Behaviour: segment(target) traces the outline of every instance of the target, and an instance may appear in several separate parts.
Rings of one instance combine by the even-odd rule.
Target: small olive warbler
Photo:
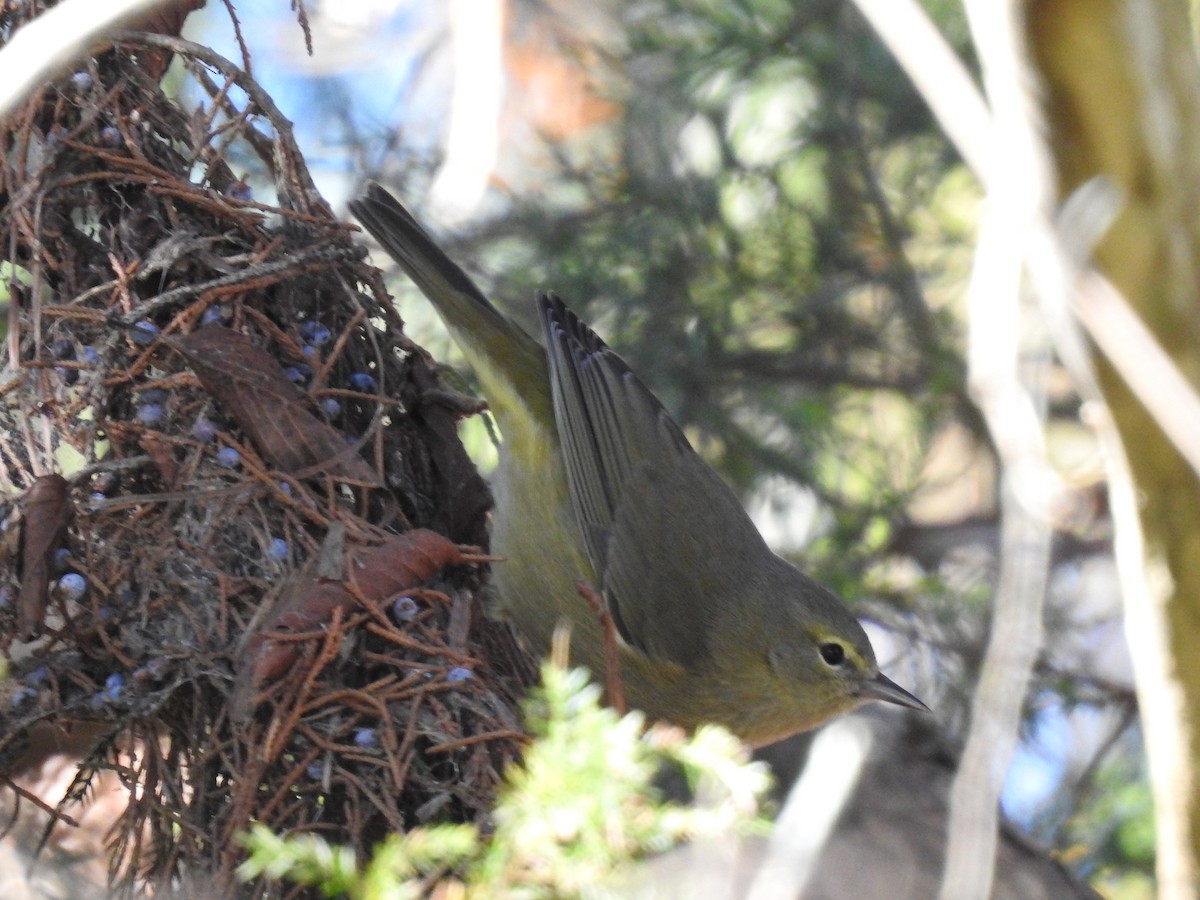
[[[503,437],[495,488],[493,551],[505,559],[493,567],[498,607],[539,653],[547,653],[556,624],[570,622],[573,649],[594,673],[605,673],[604,628],[578,587],[585,582],[601,597],[619,638],[620,680],[629,703],[650,716],[690,728],[709,721],[724,725],[751,744],[764,744],[816,725],[874,699],[922,710],[926,706],[881,673],[864,629],[834,594],[771,552],[729,486],[698,456],[663,407],[626,364],[552,293],[536,297],[545,349],[491,304],[400,204],[380,186],[373,185],[349,207],[435,306],[476,373]]]

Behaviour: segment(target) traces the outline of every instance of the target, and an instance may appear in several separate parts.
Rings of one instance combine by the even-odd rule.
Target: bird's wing
[[[708,633],[707,624],[694,622],[700,609],[715,610],[726,600],[732,603],[747,586],[743,583],[771,554],[733,492],[695,452],[668,413],[618,355],[552,293],[537,297],[546,341],[554,410],[569,486],[590,559],[600,582],[596,587],[605,598],[623,640],[646,653],[691,667],[709,657],[709,648],[695,636]],[[710,594],[702,604],[695,601],[700,591]]]

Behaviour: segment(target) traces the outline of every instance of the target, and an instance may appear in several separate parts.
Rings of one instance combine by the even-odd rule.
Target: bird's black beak
[[[864,701],[877,700],[927,712],[932,712],[923,702],[881,673],[872,679],[862,683],[859,690],[859,695]]]

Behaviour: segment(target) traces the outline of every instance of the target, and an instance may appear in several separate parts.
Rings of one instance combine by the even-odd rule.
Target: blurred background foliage
[[[853,11],[844,4],[665,4],[622,11],[619,56],[605,60],[600,88],[616,100],[611,120],[557,145],[529,184],[514,184],[505,194],[503,212],[458,238],[459,257],[482,266],[488,287],[517,317],[527,317],[525,299],[537,288],[552,287],[594,322],[654,388],[708,458],[750,499],[772,474],[811,490],[820,511],[816,546],[805,536],[807,562],[836,557],[839,576],[847,574],[846,550],[853,548],[851,569],[886,542],[917,487],[930,438],[950,418],[975,423],[963,396],[962,342],[953,302],[969,261],[969,232],[977,196],[904,78]]]

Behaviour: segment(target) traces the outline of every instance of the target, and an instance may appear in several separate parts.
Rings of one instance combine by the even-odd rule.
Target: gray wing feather
[[[693,599],[702,590],[733,598],[748,586],[736,583],[736,573],[754,572],[755,554],[771,555],[732,491],[693,450],[667,412],[618,355],[609,348],[552,293],[537,298],[545,336],[554,409],[569,485],[589,557],[600,583],[594,586],[602,593],[624,641],[647,653],[692,666],[707,657],[710,649],[696,640],[709,629],[686,624],[700,606]]]

